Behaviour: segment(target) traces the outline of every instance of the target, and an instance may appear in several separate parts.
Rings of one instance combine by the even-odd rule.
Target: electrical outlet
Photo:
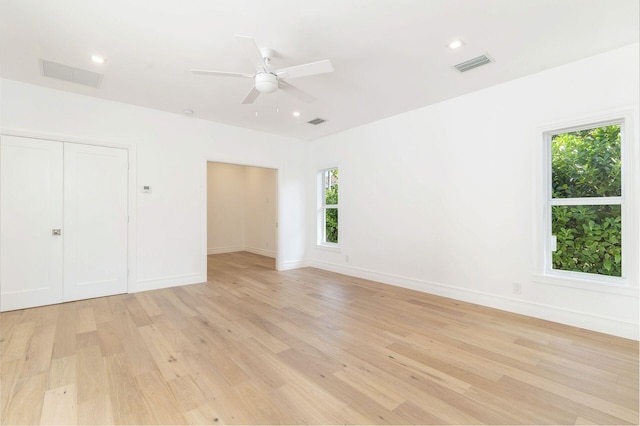
[[[515,294],[522,294],[522,287],[520,283],[513,283],[512,286],[512,293]]]
[[[345,255],[345,262],[348,263],[349,261],[349,256],[347,255]]]

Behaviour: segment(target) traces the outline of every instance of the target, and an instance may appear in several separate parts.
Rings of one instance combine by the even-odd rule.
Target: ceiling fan
[[[333,72],[333,66],[329,60],[325,60],[288,67],[277,70],[271,70],[270,63],[276,52],[270,48],[259,48],[252,37],[240,35],[236,35],[237,40],[242,43],[246,54],[253,60],[257,62],[257,68],[255,74],[196,69],[191,69],[191,73],[227,77],[254,78],[254,86],[245,97],[241,104],[253,104],[261,93],[273,93],[279,89],[307,103],[312,102],[317,98],[289,83],[288,79]]]

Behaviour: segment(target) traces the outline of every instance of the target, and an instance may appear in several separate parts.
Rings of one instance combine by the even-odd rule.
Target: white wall
[[[313,172],[308,175],[307,191],[312,195],[316,190],[315,169],[340,164],[341,216],[340,238],[342,250],[333,251],[315,246],[315,214],[308,214],[309,262],[314,266],[561,322],[632,338],[638,338],[638,283],[630,290],[608,292],[544,284],[537,281],[535,262],[538,251],[534,241],[537,210],[536,180],[539,175],[538,146],[541,142],[539,128],[548,124],[606,113],[613,109],[636,106],[636,120],[633,124],[635,157],[627,159],[627,166],[638,165],[637,107],[639,95],[638,44],[543,72],[317,140],[311,144],[309,156]],[[512,294],[512,283],[522,284],[522,295]],[[315,212],[315,198],[308,197],[308,210]],[[637,200],[637,191],[628,198]]]
[[[245,250],[245,223],[246,217],[245,204],[245,168],[241,166],[208,162],[208,195],[207,199],[208,207],[207,233],[208,237],[207,242],[208,254],[225,253]]]
[[[305,145],[299,141],[214,123],[189,117],[44,88],[8,80],[0,80],[1,128],[7,131],[78,141],[100,141],[129,147],[136,155],[132,165],[135,190],[131,210],[134,227],[134,259],[130,264],[130,292],[166,286],[206,281],[206,161],[242,164],[279,169],[279,202],[287,208],[279,208],[280,213],[278,267],[284,269],[302,265],[305,252]],[[144,195],[140,192],[142,185],[152,185],[152,193]]]
[[[218,163],[208,163],[208,253],[213,254],[240,251],[246,251],[270,257],[276,257],[277,170],[258,167],[252,167]]]
[[[276,244],[277,200],[277,171],[272,169],[252,167],[245,167],[245,250],[254,253],[271,257],[275,257]]]

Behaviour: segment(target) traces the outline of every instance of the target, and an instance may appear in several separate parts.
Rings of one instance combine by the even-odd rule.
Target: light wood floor
[[[638,424],[638,343],[429,295],[308,268],[280,273],[273,270],[272,259],[246,253],[209,256],[209,282],[202,284],[63,304],[0,314],[2,424],[223,424],[227,423],[276,424],[408,424]]]

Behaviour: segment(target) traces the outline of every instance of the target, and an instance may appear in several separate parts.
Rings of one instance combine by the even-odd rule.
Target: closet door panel
[[[2,135],[0,139],[0,309],[4,311],[63,302],[63,144],[59,142]]]
[[[97,297],[127,292],[127,238],[128,216],[128,160],[127,151],[123,149],[69,143],[65,143],[64,152],[65,169],[64,174],[65,201],[64,206],[65,215],[64,262],[65,269],[64,300],[67,301]]]

